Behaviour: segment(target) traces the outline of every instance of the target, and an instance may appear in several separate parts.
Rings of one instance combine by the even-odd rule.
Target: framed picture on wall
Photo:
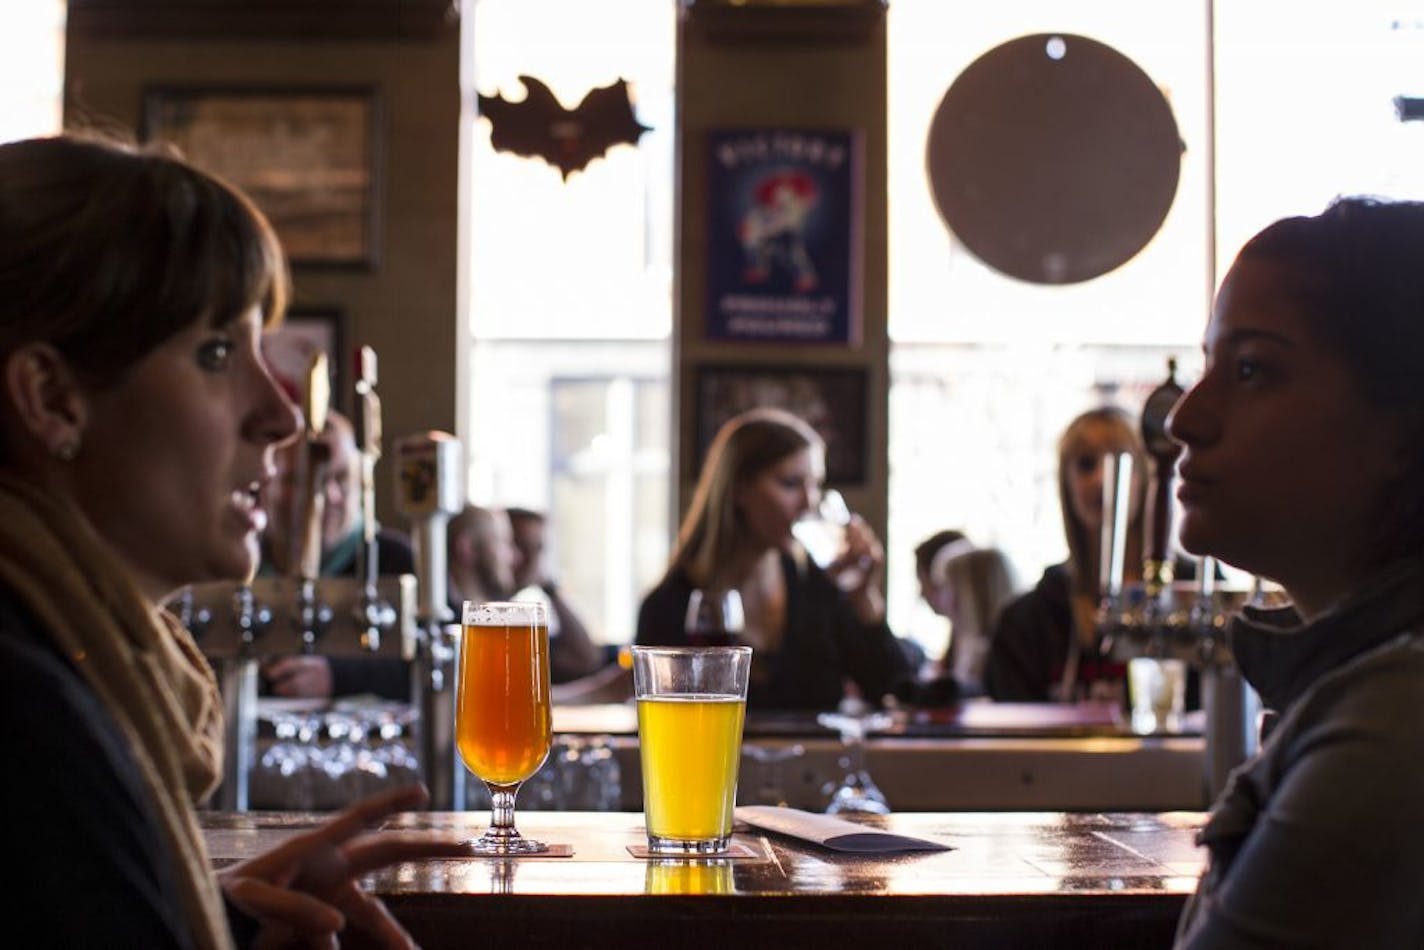
[[[857,344],[861,336],[863,225],[860,137],[854,130],[808,130],[780,128],[713,130],[708,136],[705,335],[708,339],[791,344]]]
[[[860,367],[831,368],[814,366],[768,365],[703,365],[695,373],[695,414],[696,452],[693,471],[700,471],[709,445],[721,426],[736,414],[755,407],[773,407],[790,411],[811,425],[826,443],[826,476],[828,483],[850,486],[863,485],[867,477],[868,373]]]
[[[159,86],[144,90],[142,133],[144,140],[171,143],[190,161],[224,177],[245,191],[271,220],[293,265],[376,266],[379,216],[378,99],[373,88],[248,89]]]
[[[336,307],[309,307],[295,306],[290,308],[283,322],[277,329],[267,332],[262,339],[263,353],[275,377],[295,402],[301,405],[306,376],[315,353],[322,352],[326,354],[332,397],[332,407],[344,412],[350,409],[352,380],[344,312]]]

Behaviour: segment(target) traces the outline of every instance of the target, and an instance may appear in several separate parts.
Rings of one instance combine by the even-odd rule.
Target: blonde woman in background
[[[1058,444],[1058,489],[1069,556],[1066,562],[1048,567],[1035,587],[1005,606],[993,633],[985,676],[986,689],[994,700],[1032,702],[1095,699],[1123,701],[1125,689],[1125,665],[1102,651],[1095,625],[1103,571],[1100,559],[1103,512],[1103,460],[1110,454],[1128,452],[1134,457],[1134,474],[1124,565],[1124,581],[1140,580],[1142,568],[1142,516],[1145,505],[1146,479],[1135,476],[1147,468],[1136,419],[1123,409],[1106,405],[1080,414],[1065,429]]]
[[[1000,613],[1019,591],[1013,566],[1001,550],[991,547],[977,548],[965,539],[942,546],[930,563],[926,599],[934,611],[949,620],[951,629],[949,646],[938,664],[941,674],[952,676],[963,698],[984,694],[984,670],[989,656],[991,635]]]

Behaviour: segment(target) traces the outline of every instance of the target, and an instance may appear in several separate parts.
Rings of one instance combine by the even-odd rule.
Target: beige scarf
[[[222,705],[215,677],[186,630],[168,613],[145,600],[116,556],[87,523],[55,497],[7,475],[0,475],[0,582],[14,591],[75,665],[120,726],[148,788],[153,808],[175,860],[185,909],[198,947],[226,950],[232,946],[225,910],[197,819],[196,804],[213,790],[220,775],[222,759]]]

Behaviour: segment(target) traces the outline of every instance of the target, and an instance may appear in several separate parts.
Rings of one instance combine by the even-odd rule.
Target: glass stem
[[[491,798],[491,821],[484,837],[501,840],[514,840],[520,837],[514,822],[516,794],[519,786],[495,786],[487,783]]]

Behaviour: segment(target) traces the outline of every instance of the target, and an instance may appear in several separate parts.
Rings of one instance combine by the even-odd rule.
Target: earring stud
[[[58,445],[55,451],[56,457],[62,461],[68,462],[72,461],[76,458],[78,451],[78,442],[67,440]]]

